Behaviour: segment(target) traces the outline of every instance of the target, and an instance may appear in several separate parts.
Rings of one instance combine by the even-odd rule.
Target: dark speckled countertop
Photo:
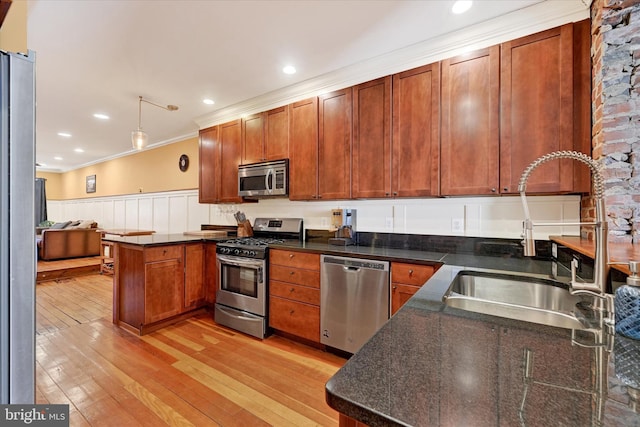
[[[522,257],[508,251],[503,257],[487,253],[496,242],[478,241],[436,237],[445,245],[434,249],[431,240],[400,235],[400,247],[338,246],[312,242],[286,242],[273,248],[394,261],[443,265],[434,275],[326,384],[326,400],[333,409],[371,426],[409,426],[640,426],[640,415],[632,410],[634,390],[640,389],[640,341],[587,332],[576,332],[574,338],[569,330],[469,312],[445,306],[441,298],[460,269],[493,270],[548,278],[560,270],[558,280],[567,281],[567,272],[549,261]],[[109,236],[107,240],[144,246],[202,241],[217,241],[225,239],[163,234],[146,236],[126,237]],[[396,236],[370,234],[371,241],[394,240]],[[469,243],[475,247],[471,250],[459,250],[455,246]],[[525,371],[525,360],[529,360],[529,369]],[[605,342],[608,350],[596,343]]]
[[[440,299],[461,266],[445,265],[326,383],[326,398],[329,405],[338,411],[370,426],[515,426],[519,425],[610,426],[640,426],[640,415],[629,408],[630,398],[626,382],[640,387],[640,342],[602,333],[576,332],[572,345],[572,330],[551,327],[469,312],[445,306]],[[612,348],[611,353],[602,346],[588,347],[603,342]],[[529,375],[525,375],[525,358],[530,360]]]

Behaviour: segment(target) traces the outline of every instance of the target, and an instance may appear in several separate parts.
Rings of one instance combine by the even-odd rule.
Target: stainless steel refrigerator
[[[0,268],[0,404],[33,404],[35,397],[35,283],[36,272],[34,192],[35,184],[35,55],[32,51],[26,55],[0,51]]]

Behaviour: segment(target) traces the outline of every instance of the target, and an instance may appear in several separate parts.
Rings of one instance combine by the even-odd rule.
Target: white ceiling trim
[[[237,119],[245,115],[257,113],[332,91],[341,89],[381,77],[458,55],[467,51],[487,47],[565,24],[589,18],[589,5],[582,0],[548,0],[494,19],[406,47],[300,83],[247,100],[209,114],[198,117],[193,121],[202,129]]]

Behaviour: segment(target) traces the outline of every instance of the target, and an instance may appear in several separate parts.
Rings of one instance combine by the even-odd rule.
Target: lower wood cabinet
[[[439,266],[403,263],[397,262],[391,262],[391,315],[395,314],[420,288],[437,270]]]
[[[126,329],[141,335],[188,316],[205,304],[204,262],[205,248],[203,243],[166,245],[147,247],[133,244],[117,243],[115,247],[115,260],[113,322]]]
[[[320,256],[316,254],[274,249],[269,252],[270,259],[269,266],[269,327],[316,343],[320,343]]]

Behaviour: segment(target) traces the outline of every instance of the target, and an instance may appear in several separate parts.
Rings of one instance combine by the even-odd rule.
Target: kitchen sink
[[[552,280],[515,275],[464,270],[457,274],[443,298],[446,305],[464,310],[569,329],[591,329],[596,314],[590,307],[593,298],[581,296],[571,295],[567,285]]]

